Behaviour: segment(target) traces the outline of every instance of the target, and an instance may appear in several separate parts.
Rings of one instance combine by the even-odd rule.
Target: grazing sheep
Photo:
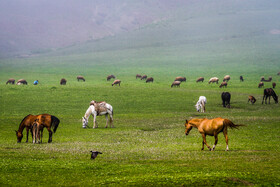
[[[140,78],[140,80],[142,76],[140,74],[136,74],[136,79]]]
[[[85,80],[83,76],[77,76],[77,80],[80,81],[81,80],[85,82]]]
[[[248,103],[250,101],[253,105],[256,101],[255,97],[250,95],[248,98]]]
[[[12,78],[8,79],[9,80],[5,83],[8,84],[15,84],[15,79]]]
[[[186,77],[176,77],[174,81],[186,82]]]
[[[143,75],[141,78],[141,80],[146,80],[147,79],[147,75]]]
[[[226,81],[227,83],[230,79],[230,76],[228,75],[226,75],[223,80],[225,82]]]
[[[16,84],[19,85],[23,84],[26,85],[27,85],[27,81],[23,79],[19,79]]]
[[[98,155],[99,154],[103,154],[101,152],[95,151],[90,151],[91,153],[91,159],[95,159]]]
[[[264,83],[262,82],[260,82],[258,86],[258,88],[264,87]]]
[[[155,81],[154,80],[152,77],[148,77],[150,78],[147,78],[146,83],[151,82]]]
[[[173,85],[175,87],[180,87],[181,82],[179,81],[174,81],[171,86],[172,89]]]
[[[112,87],[113,85],[117,85],[118,83],[119,87],[121,82],[120,80],[116,80],[112,83]]]
[[[107,77],[107,81],[111,80],[112,78],[115,79],[115,76],[113,75],[108,75]]]
[[[60,85],[66,85],[67,80],[64,78],[63,77],[60,81]]]
[[[203,77],[199,77],[196,81],[197,82],[203,82],[204,80],[204,78]]]
[[[219,78],[215,77],[213,77],[211,78],[210,79],[208,83],[210,83],[208,84],[216,82],[218,85]]]
[[[223,107],[225,107],[230,108],[230,104],[231,94],[228,92],[223,92],[221,95],[221,96],[223,103]]]
[[[274,81],[272,84],[273,88],[277,87],[276,86],[276,83]]]
[[[227,87],[227,82],[222,82],[220,86],[219,85],[220,88],[225,87]]]
[[[240,82],[243,82],[244,81],[243,76],[240,76]]]

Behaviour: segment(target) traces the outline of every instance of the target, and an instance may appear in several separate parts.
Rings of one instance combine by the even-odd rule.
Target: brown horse
[[[43,121],[42,125],[48,129],[49,133],[49,144],[52,140],[52,132],[51,127],[55,133],[60,121],[54,116],[48,114],[34,115],[29,114],[22,120],[19,126],[19,128],[16,132],[17,140],[18,143],[20,143],[23,137],[22,131],[23,133],[24,128],[26,128],[27,137],[26,142],[28,142],[28,136],[29,130],[32,130],[32,128],[36,120],[40,123],[41,122]],[[41,121],[38,121],[37,119],[40,115],[45,117],[40,117],[41,120]],[[45,118],[46,119],[50,121],[42,120],[41,118]]]
[[[8,84],[15,84],[15,79],[12,78],[8,79],[9,80],[5,83]]]
[[[227,129],[228,127],[233,128],[237,128],[240,126],[245,126],[243,125],[237,125],[233,124],[230,120],[221,118],[208,119],[204,118],[202,119],[196,119],[186,120],[185,126],[186,130],[185,129],[185,134],[188,135],[190,131],[193,127],[197,128],[200,133],[201,133],[203,140],[202,145],[202,149],[200,150],[204,150],[204,144],[207,146],[210,151],[215,149],[216,145],[218,141],[218,134],[222,131],[226,140],[226,151],[228,151],[229,150],[228,145],[228,140]],[[207,143],[206,140],[206,135],[213,136],[215,137],[215,142],[212,149],[211,148]]]
[[[81,79],[84,83],[85,82],[85,78],[82,76],[77,76],[77,80],[80,81]]]

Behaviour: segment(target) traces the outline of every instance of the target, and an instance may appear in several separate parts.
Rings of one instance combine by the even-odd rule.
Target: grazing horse
[[[141,80],[146,80],[147,79],[147,75],[143,75],[141,78]]]
[[[60,85],[66,85],[67,80],[64,78],[63,77],[60,81]]]
[[[106,124],[105,128],[109,127],[108,126],[108,114],[110,117],[110,127],[114,127],[113,124],[113,107],[109,104],[105,102],[101,102],[91,101],[90,105],[85,114],[84,117],[82,117],[83,128],[86,128],[88,125],[88,120],[90,116],[91,115],[92,115],[94,119],[93,120],[93,128],[97,128],[98,126],[96,123],[96,117],[98,116],[105,115],[106,120]]]
[[[204,77],[200,77],[195,81],[198,82],[203,82],[204,81]]]
[[[82,76],[77,76],[77,81],[83,80],[81,81],[85,82],[85,78]]]
[[[201,134],[203,139],[202,144],[202,149],[200,150],[204,150],[204,144],[207,146],[210,151],[215,149],[216,145],[218,141],[218,134],[221,132],[223,132],[226,142],[226,151],[228,151],[229,150],[228,145],[228,140],[227,129],[228,127],[233,128],[237,128],[237,130],[239,126],[245,126],[243,125],[237,125],[227,119],[220,118],[208,119],[204,118],[202,119],[196,119],[186,120],[185,126],[186,130],[185,129],[185,134],[188,135],[190,131],[193,127],[197,128],[200,133]],[[208,145],[206,141],[206,137],[207,135],[216,137],[215,138],[215,142],[212,148]]]
[[[180,87],[181,81],[174,81],[171,86],[172,89],[173,85],[175,87]]]
[[[211,78],[210,79],[208,83],[210,83],[208,84],[216,82],[218,85],[219,78],[215,77],[213,77]]]
[[[113,75],[108,75],[107,77],[107,81],[112,80],[110,79],[115,79],[115,76]]]
[[[262,76],[260,81],[263,82],[271,82],[272,78],[270,75],[268,80],[267,80],[263,77],[265,76]]]
[[[15,79],[12,78],[8,79],[9,80],[5,83],[8,84],[13,84],[14,86],[15,82]]]
[[[151,77],[149,77],[148,79],[147,77],[146,83],[153,82],[155,80]]]
[[[225,107],[230,108],[230,104],[231,94],[228,92],[223,92],[221,95],[221,96],[223,103],[223,107]]]
[[[273,88],[277,87],[276,86],[276,83],[274,81],[272,84]]]
[[[227,87],[227,82],[222,82],[220,86],[219,85],[220,88],[225,87]]]
[[[121,82],[120,80],[116,80],[112,83],[112,87],[113,85],[117,85],[118,83],[119,87]]]
[[[19,85],[24,84],[22,85],[27,85],[27,81],[24,79],[19,79],[16,84]]]
[[[230,75],[226,75],[223,80],[225,82],[226,81],[227,83],[230,79]]]
[[[43,127],[47,127],[47,128],[49,132],[49,143],[51,142],[52,138],[51,139],[52,132],[50,128],[51,126],[53,130],[55,133],[60,121],[54,116],[48,114],[34,115],[29,114],[22,120],[19,126],[19,128],[16,132],[17,140],[18,143],[20,143],[23,137],[22,131],[23,133],[24,128],[26,128],[27,138],[26,137],[26,142],[28,142],[28,138],[29,130],[32,129],[33,126],[36,121],[36,119],[39,124],[40,125],[43,125]],[[44,122],[42,119],[42,118],[46,119],[50,121],[50,123],[46,123],[49,121],[44,120]],[[37,119],[40,115],[41,116],[40,118],[41,120],[37,120]],[[41,121],[45,124],[40,124]]]
[[[195,106],[198,112],[200,111],[204,113],[205,111],[205,105],[207,101],[206,97],[204,96],[200,96],[198,101]]]
[[[186,82],[186,77],[176,77],[174,81]]]
[[[240,82],[243,82],[244,81],[243,76],[240,76]]]
[[[261,81],[258,85],[258,88],[264,87],[264,83],[262,82]]]
[[[256,101],[255,97],[250,95],[248,98],[248,103],[250,100],[251,104],[254,104]]]
[[[266,88],[268,89],[264,89],[264,94],[263,98],[262,103],[263,104],[265,98],[265,104],[267,104],[267,97],[269,97],[269,105],[270,103],[270,97],[272,96],[276,104],[277,102],[278,104],[278,97],[272,88]]]
[[[136,74],[136,79],[140,78],[140,80],[142,76],[140,74]]]

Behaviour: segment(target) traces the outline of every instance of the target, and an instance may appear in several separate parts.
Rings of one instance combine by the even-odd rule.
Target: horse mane
[[[26,119],[26,118],[30,116],[32,114],[28,114],[28,115],[24,117],[19,126],[19,128],[22,124]]]

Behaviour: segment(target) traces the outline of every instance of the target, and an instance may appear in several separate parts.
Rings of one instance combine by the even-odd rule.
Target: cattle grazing
[[[84,83],[85,82],[85,78],[82,76],[77,76],[77,80],[80,81],[81,79]]]
[[[23,79],[19,79],[16,84],[19,85],[24,84],[22,85],[27,85],[27,81]]]
[[[225,87],[227,87],[227,82],[222,82],[220,86],[219,85],[220,88]]]
[[[181,82],[179,81],[174,81],[171,86],[172,89],[173,85],[175,87],[180,87]]]
[[[205,105],[207,101],[205,96],[200,96],[198,101],[195,106],[197,111],[200,112],[200,111],[204,113],[205,111]]]
[[[276,104],[277,102],[278,104],[278,97],[272,88],[266,88],[268,89],[264,89],[264,93],[262,103],[263,104],[265,98],[265,104],[267,104],[267,96],[269,99],[269,105],[270,103],[270,97],[272,96]]]
[[[262,76],[260,81],[263,82],[271,82],[272,81],[272,77],[270,75],[267,81],[264,77],[265,76]]]
[[[277,87],[276,86],[276,83],[274,81],[272,84],[273,88]]]
[[[149,77],[148,79],[147,77],[146,83],[153,82],[155,80],[151,77]]]
[[[227,83],[230,79],[230,75],[226,75],[223,80],[225,82],[226,81]]]
[[[216,82],[218,85],[219,78],[215,77],[213,77],[211,78],[210,79],[208,83],[210,83],[208,84]]]
[[[243,76],[240,76],[240,82],[243,82],[244,81]]]
[[[264,83],[262,82],[261,81],[258,85],[258,88],[264,87]]]
[[[112,83],[112,87],[113,85],[117,85],[118,83],[119,87],[121,82],[120,80],[116,80]]]
[[[13,84],[14,86],[15,82],[15,79],[12,78],[8,79],[9,80],[5,83],[8,84]]]
[[[91,153],[91,159],[95,159],[98,155],[99,154],[103,154],[101,152],[95,151],[90,151]]]
[[[67,80],[64,78],[63,77],[60,81],[60,85],[66,85]]]
[[[186,77],[182,77],[178,76],[180,77],[176,77],[174,81],[186,82]]]
[[[251,104],[254,104],[256,101],[255,97],[250,95],[248,98],[248,103],[250,100]]]
[[[141,78],[141,80],[146,80],[147,79],[147,75],[143,75]]]
[[[113,75],[108,75],[107,77],[107,81],[112,80],[110,79],[115,79],[115,76]]]
[[[142,76],[140,74],[136,74],[136,79],[140,78],[140,80]]]
[[[204,80],[204,78],[203,77],[199,77],[196,81],[197,82],[203,82]]]
[[[229,150],[228,145],[228,141],[227,128],[234,128],[238,129],[240,127],[238,126],[243,126],[245,125],[239,125],[235,124],[229,120],[227,119],[222,118],[218,118],[210,119],[203,118],[201,119],[196,119],[186,120],[185,127],[185,135],[188,135],[191,130],[193,127],[198,129],[198,130],[202,136],[203,140],[202,145],[202,149],[200,150],[204,150],[204,146],[205,144],[210,151],[214,151],[218,141],[218,134],[221,132],[223,132],[226,142],[226,151],[228,151]],[[214,136],[215,140],[215,142],[212,148],[208,145],[206,141],[206,137],[207,135],[212,136]]]
[[[223,107],[225,107],[230,108],[230,104],[231,94],[228,92],[223,92],[221,95],[221,96],[223,103]]]

